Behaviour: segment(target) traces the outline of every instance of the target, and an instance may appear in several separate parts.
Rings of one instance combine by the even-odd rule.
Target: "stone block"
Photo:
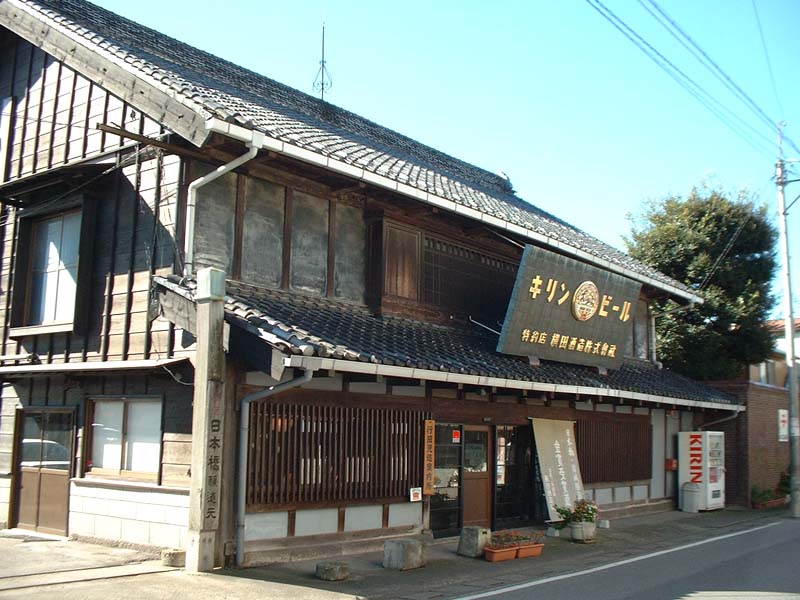
[[[184,550],[171,548],[172,549],[163,549],[161,552],[161,561],[163,565],[173,567],[185,567],[185,562],[186,554]]]
[[[490,542],[491,536],[491,530],[487,528],[472,526],[462,527],[457,552],[459,555],[471,557],[482,557],[485,545]]]
[[[350,574],[349,566],[347,563],[334,561],[323,562],[317,563],[315,575],[319,579],[329,581],[341,581],[349,578]]]
[[[603,529],[610,529],[611,525],[610,526],[610,521],[607,519],[602,519],[597,522],[597,527]]]
[[[426,546],[422,541],[411,539],[398,539],[396,540],[387,540],[384,544],[384,548],[383,567],[388,569],[401,570],[409,570],[424,567],[426,563]]]
[[[560,530],[552,526],[549,526],[546,532],[546,537],[551,537],[555,538],[560,537]]]

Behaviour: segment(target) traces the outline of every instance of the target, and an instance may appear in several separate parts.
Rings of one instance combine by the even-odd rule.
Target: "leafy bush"
[[[777,488],[778,495],[785,496],[791,494],[791,479],[788,470],[783,472],[782,471]]]
[[[562,519],[565,525],[571,522],[592,522],[596,521],[599,514],[599,510],[597,506],[593,501],[583,499],[576,501],[573,507],[566,506],[564,507],[555,506],[556,511]]]

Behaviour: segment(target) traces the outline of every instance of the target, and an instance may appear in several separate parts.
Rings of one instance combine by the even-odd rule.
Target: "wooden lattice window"
[[[592,420],[578,420],[576,424],[576,436],[577,448],[582,477],[585,483],[622,482],[650,479],[652,475],[652,427],[647,419],[638,419],[634,421]]]
[[[410,488],[422,486],[422,432],[425,413],[418,411],[391,410],[294,404],[279,404],[262,401],[251,405],[249,429],[247,499],[248,509],[259,510],[308,504],[336,503],[341,501],[376,500],[407,497]]]
[[[469,248],[436,238],[426,237],[424,241],[424,302],[435,306],[454,310],[460,313],[494,321],[503,321],[515,279],[518,265],[511,261]]]

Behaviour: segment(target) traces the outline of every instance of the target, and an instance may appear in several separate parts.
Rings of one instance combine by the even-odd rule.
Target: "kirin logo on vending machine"
[[[689,442],[689,461],[690,483],[702,483],[703,469],[703,451],[702,434],[691,434]]]

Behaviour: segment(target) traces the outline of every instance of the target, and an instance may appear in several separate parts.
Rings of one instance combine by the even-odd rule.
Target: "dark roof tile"
[[[457,159],[352,113],[202,51],[82,0],[17,0],[43,20],[60,24],[74,36],[111,58],[120,59],[141,77],[171,88],[179,99],[202,115],[254,127],[275,138],[373,172],[384,164],[382,157],[394,161],[387,174],[423,191],[430,192],[483,213],[537,232],[545,237],[584,251],[591,255],[685,293],[692,291],[683,285],[517,197],[506,178]]]

